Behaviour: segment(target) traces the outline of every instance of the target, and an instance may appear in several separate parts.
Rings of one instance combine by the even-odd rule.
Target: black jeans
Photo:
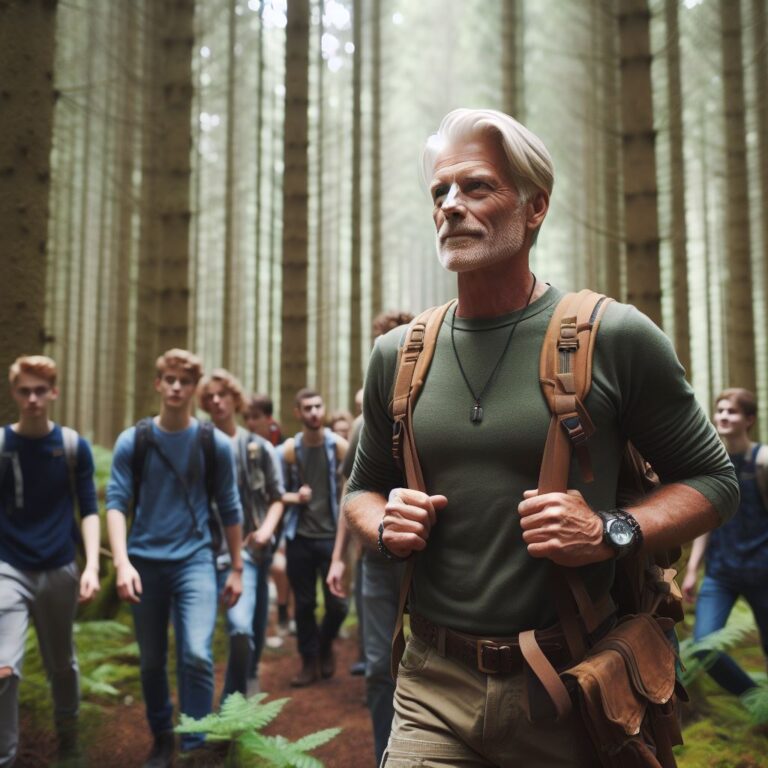
[[[331,594],[325,581],[330,565],[335,539],[313,539],[297,535],[294,539],[287,542],[286,550],[288,579],[294,594],[298,650],[304,659],[315,658],[328,652],[348,612],[348,601],[336,597]],[[315,616],[317,597],[317,582],[319,576],[324,594],[325,612],[319,628]]]

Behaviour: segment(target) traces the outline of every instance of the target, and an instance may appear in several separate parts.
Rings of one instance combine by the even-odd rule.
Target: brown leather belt
[[[410,614],[410,624],[412,633],[424,642],[437,649],[440,654],[486,674],[515,674],[523,671],[524,663],[517,636],[506,638],[488,638],[458,632],[438,625],[418,614]],[[536,631],[536,638],[542,650],[554,667],[565,667],[570,661],[570,656],[564,636],[559,626]]]

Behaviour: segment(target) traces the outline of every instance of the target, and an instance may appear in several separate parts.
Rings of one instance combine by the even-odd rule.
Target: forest
[[[420,186],[417,168],[420,149],[446,112],[458,106],[498,108],[515,116],[542,138],[555,159],[555,187],[547,220],[531,258],[538,277],[567,290],[590,287],[637,306],[668,334],[705,412],[721,389],[736,385],[758,392],[759,419],[754,438],[768,439],[768,334],[764,333],[768,292],[768,2],[758,0],[0,0],[0,372],[21,354],[47,353],[59,363],[61,392],[53,416],[108,450],[123,428],[158,408],[152,384],[156,356],[172,346],[193,349],[209,369],[221,365],[238,375],[248,391],[271,393],[279,420],[292,432],[294,393],[305,384],[318,387],[330,407],[352,409],[372,342],[371,319],[383,309],[420,310],[453,297],[456,285],[436,260],[429,196]],[[760,765],[749,724],[708,704],[691,716],[695,744],[719,718],[749,736],[710,757],[690,757],[688,765]],[[753,628],[731,634],[750,638],[746,656],[761,666]],[[2,423],[16,418],[5,386],[0,395]]]

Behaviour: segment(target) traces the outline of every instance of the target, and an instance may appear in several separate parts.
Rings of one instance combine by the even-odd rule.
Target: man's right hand
[[[385,509],[382,539],[384,544],[390,552],[398,557],[407,558],[414,552],[423,550],[426,546],[431,530],[437,519],[437,512],[445,507],[448,502],[447,497],[440,495],[430,496],[423,492],[400,488],[391,490]]]
[[[141,580],[138,572],[129,561],[116,565],[116,583],[118,596],[122,599],[134,603],[139,603],[142,590]]]
[[[304,484],[299,488],[298,492],[299,504],[307,504],[311,501],[312,497],[312,490],[310,486],[306,484]]]

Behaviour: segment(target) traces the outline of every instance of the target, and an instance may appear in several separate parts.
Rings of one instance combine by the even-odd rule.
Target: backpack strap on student
[[[79,507],[76,478],[77,474],[77,458],[79,439],[77,431],[69,427],[61,426],[64,453],[67,466],[70,492],[73,502],[74,507]]]
[[[204,484],[209,506],[212,508],[215,497],[216,475],[216,452],[214,432],[215,428],[214,424],[210,421],[202,421],[199,425],[199,438],[203,452],[204,464]]]
[[[5,451],[5,426],[0,427],[0,482],[3,479],[7,464],[10,464],[13,473],[14,485],[14,507],[17,511],[23,509],[23,480],[20,463],[17,451]]]
[[[397,464],[403,469],[408,488],[427,492],[415,444],[412,427],[413,408],[426,378],[434,353],[438,335],[446,314],[456,300],[452,300],[444,305],[427,309],[412,320],[407,329],[399,354],[391,407],[393,426],[392,453]],[[396,679],[398,669],[405,647],[405,639],[403,631],[403,619],[410,590],[414,564],[414,556],[407,560],[401,586],[397,619],[392,642],[391,669],[392,677]]]
[[[141,484],[149,446],[152,439],[152,428],[153,421],[152,417],[146,417],[137,422],[135,426],[134,443],[134,449],[131,463],[133,482],[133,508],[134,516],[139,504]]]

